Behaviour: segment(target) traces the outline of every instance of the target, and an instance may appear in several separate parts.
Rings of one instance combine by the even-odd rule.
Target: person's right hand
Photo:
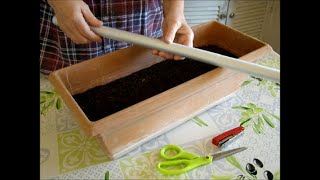
[[[77,44],[84,44],[97,41],[101,42],[102,39],[96,34],[92,31],[91,31],[89,26],[93,26],[97,27],[102,26],[103,22],[97,19],[93,14],[86,3],[81,0],[48,0],[48,4],[53,8],[56,17],[60,28],[71,40]]]

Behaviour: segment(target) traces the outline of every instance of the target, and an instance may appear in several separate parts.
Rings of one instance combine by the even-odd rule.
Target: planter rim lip
[[[92,121],[87,117],[85,113],[79,105],[75,100],[72,94],[67,89],[67,93],[69,97],[73,99],[76,103],[73,103],[73,106],[75,106],[85,115],[81,116],[87,121],[85,122],[89,124],[92,126],[96,126],[94,125],[104,123],[110,120],[106,118],[116,114],[120,114],[124,111],[125,111],[129,108],[133,107],[134,106],[138,106],[147,102],[151,101],[152,99],[159,98],[169,91],[174,91],[177,89],[181,88],[181,86],[186,86],[192,81],[196,81],[206,74],[216,72],[227,68],[220,67],[218,67],[210,71],[200,75],[183,83],[180,84],[167,90],[157,94],[151,97],[139,102],[125,108],[119,111],[113,113],[109,115],[94,121]],[[239,59],[249,57],[256,53],[259,51],[266,49],[270,49],[272,47],[267,44],[266,45],[240,57],[239,58]],[[59,73],[60,70],[62,71],[62,69],[60,69],[58,70],[56,71],[52,74]],[[54,76],[60,79],[60,77],[56,75],[52,75]],[[100,134],[99,132],[97,135]],[[62,85],[64,85],[63,82]]]

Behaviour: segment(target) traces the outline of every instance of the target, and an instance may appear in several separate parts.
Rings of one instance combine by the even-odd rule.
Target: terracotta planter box
[[[82,93],[97,86],[106,84],[119,78],[124,77],[162,61],[165,59],[152,55],[151,50],[138,46],[132,46],[132,47],[124,49],[71,66],[55,71],[49,75],[49,79],[66,104],[73,113],[83,131],[89,136],[97,136],[107,155],[112,159],[117,158],[127,153],[140,145],[157,136],[162,134],[192,118],[198,114],[222,102],[231,97],[233,93],[237,91],[242,83],[248,76],[248,75],[224,68],[217,68],[157,95],[96,121],[90,121],[75,100],[72,95]],[[220,23],[213,21],[193,27],[195,35],[194,43],[194,47],[200,47],[210,45],[216,45],[236,55],[245,61],[253,61],[273,50],[269,45],[239,32]]]

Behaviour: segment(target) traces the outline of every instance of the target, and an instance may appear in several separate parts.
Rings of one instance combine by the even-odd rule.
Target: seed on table
[[[249,174],[256,175],[257,173],[256,169],[255,168],[251,163],[247,163],[246,168],[246,169]]]
[[[264,177],[269,180],[272,180],[273,179],[273,175],[270,171],[266,170],[265,172],[264,170]]]
[[[253,162],[258,166],[261,168],[263,168],[263,164],[259,159],[255,158],[254,158]]]

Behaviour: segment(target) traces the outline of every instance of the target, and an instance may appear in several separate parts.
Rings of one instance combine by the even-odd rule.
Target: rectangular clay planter
[[[124,49],[55,71],[49,75],[49,79],[66,104],[73,113],[75,118],[84,132],[89,136],[97,136],[101,144],[107,155],[110,159],[118,158],[151,139],[181,124],[202,112],[222,102],[231,97],[233,93],[237,91],[242,83],[248,76],[248,75],[224,68],[217,68],[166,91],[94,122],[90,121],[82,110],[72,96],[86,91],[97,86],[105,84],[160,62],[165,59],[152,55],[151,50],[138,46],[132,46],[132,47]],[[194,47],[200,47],[210,45],[216,45],[236,55],[242,60],[253,62],[273,49],[267,44],[237,31],[218,22],[214,21],[192,27],[195,35],[194,43]]]

